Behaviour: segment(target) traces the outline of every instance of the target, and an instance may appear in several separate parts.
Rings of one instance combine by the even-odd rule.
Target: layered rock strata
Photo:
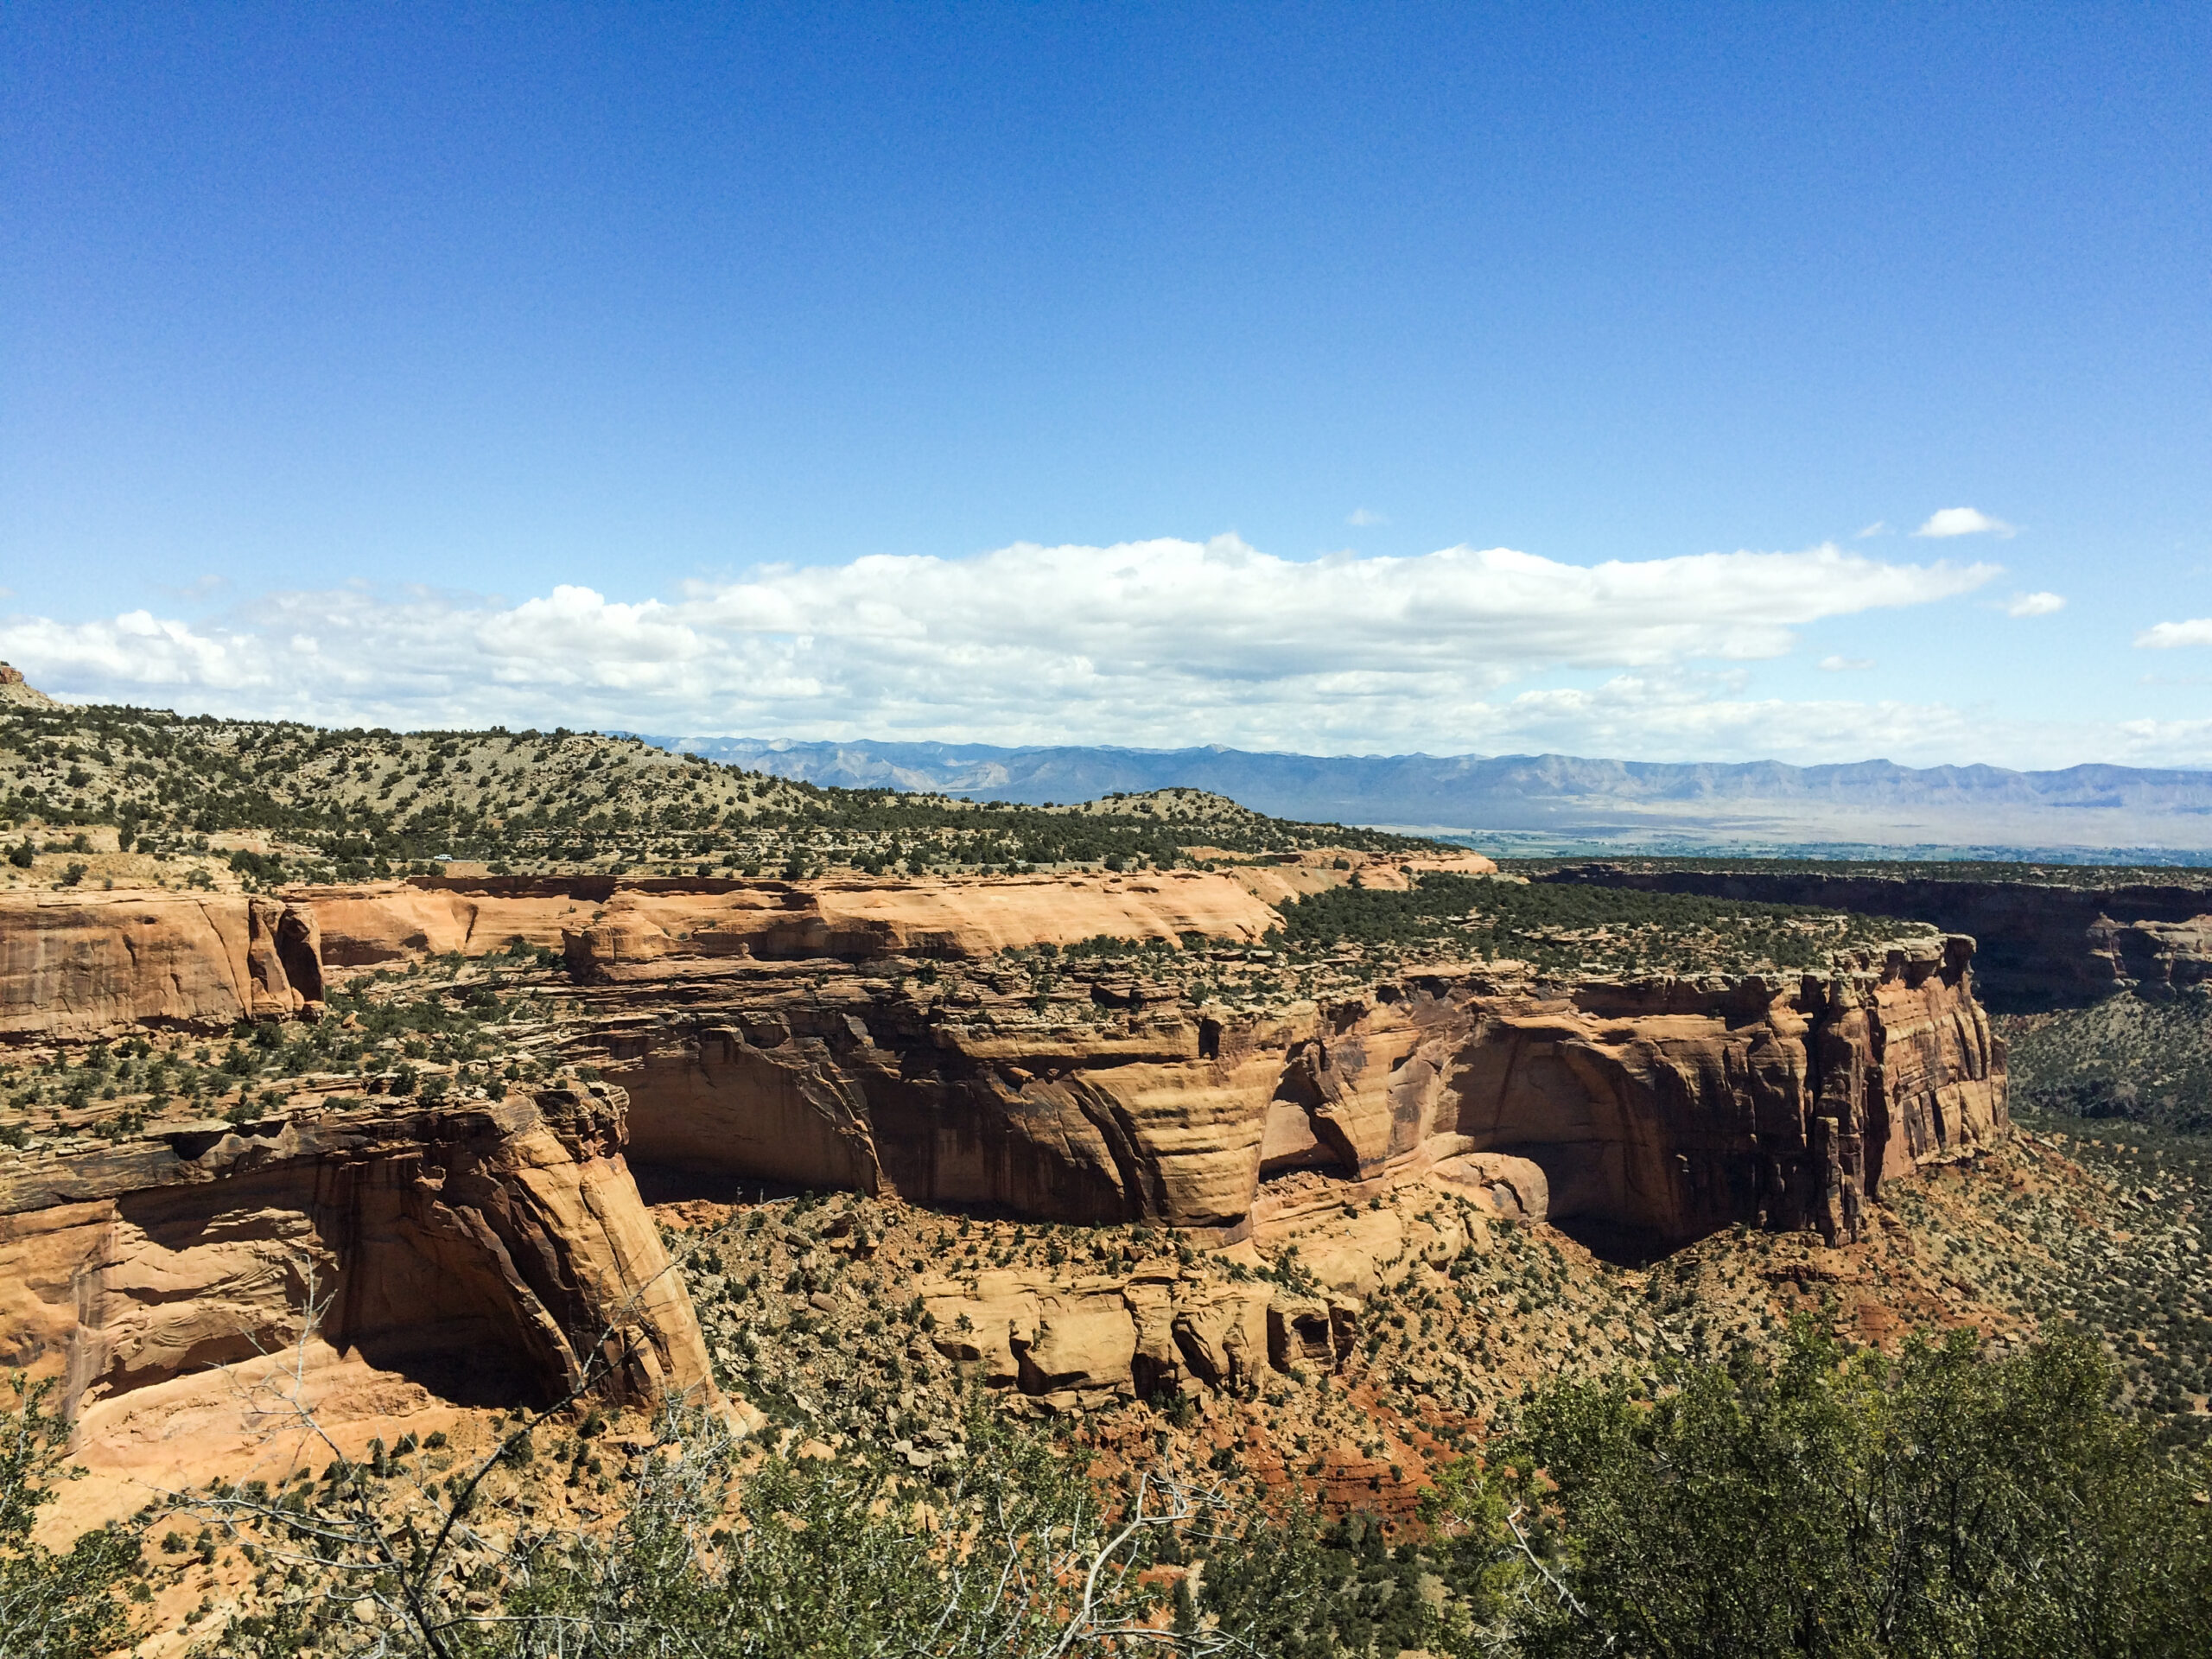
[[[178,1126],[95,1151],[37,1154],[0,1165],[0,1364],[64,1377],[72,1412],[97,1435],[154,1395],[174,1414],[179,1394],[220,1395],[225,1369],[300,1350],[323,1364],[364,1361],[370,1373],[412,1378],[446,1398],[500,1403],[589,1389],[614,1398],[652,1398],[669,1389],[713,1397],[711,1377],[694,1313],[621,1157],[624,1103],[618,1090],[556,1090],[472,1106],[391,1112],[322,1110],[259,1123]]]
[[[111,1037],[143,1026],[213,1031],[245,1019],[292,1016],[322,999],[323,983],[318,927],[314,910],[267,897],[137,891],[84,893],[65,891],[0,894],[0,1039],[72,1041]]]
[[[558,1395],[588,1379],[619,1395],[710,1388],[697,1326],[632,1183],[622,1152],[706,1197],[747,1181],[835,1187],[1069,1223],[1164,1222],[1226,1245],[1335,1226],[1349,1204],[1417,1180],[1477,1201],[1471,1211],[1683,1242],[1737,1222],[1854,1239],[1885,1184],[1990,1141],[2006,1128],[2003,1054],[1973,995],[1971,940],[1922,940],[1828,976],[1710,978],[1544,987],[1478,964],[1389,973],[1357,994],[1259,1009],[1199,1001],[1132,959],[1057,958],[1045,980],[989,958],[1007,945],[1117,936],[1154,941],[1163,963],[1189,932],[1251,944],[1275,918],[1239,880],[1196,873],[1052,883],[723,885],[482,894],[422,886],[230,899],[123,894],[16,904],[0,914],[15,1033],[84,1039],[138,1022],[210,1025],[306,1008],[322,984],[320,950],[499,949],[524,904],[557,933],[572,973],[569,1056],[609,1074],[590,1090],[408,1111],[309,1109],[264,1124],[173,1126],[99,1152],[41,1153],[10,1164],[0,1192],[0,1345],[8,1362],[67,1376],[81,1421],[106,1425],[300,1339],[309,1296],[324,1300],[315,1352],[459,1393]],[[1327,1367],[1342,1359],[1378,1263],[1400,1253],[1348,1236],[1308,1258],[1315,1288],[1192,1283],[1173,1273],[1090,1281],[938,1281],[920,1287],[953,1357],[1038,1401],[1254,1382],[1261,1368]],[[476,905],[454,944],[407,906]]]
[[[1367,996],[1257,1014],[1189,1004],[1112,969],[1092,975],[1093,1019],[1042,1010],[1014,984],[941,995],[874,964],[626,962],[617,951],[589,962],[599,1017],[586,1047],[631,1094],[633,1157],[709,1185],[750,1179],[899,1195],[926,1205],[997,1205],[1025,1216],[1086,1224],[1153,1219],[1234,1240],[1267,1220],[1440,1166],[1523,1212],[1681,1242],[1738,1222],[1853,1239],[1883,1183],[1998,1137],[2007,1127],[2002,1050],[1971,992],[1972,941],[1954,938],[1896,950],[1859,971],[1825,978],[1675,981],[1539,991],[1476,969],[1424,970],[1376,984]]]
[[[1192,931],[1226,939],[1255,940],[1279,919],[1265,900],[1232,874],[1183,871],[1153,874],[912,880],[830,879],[800,882],[598,877],[414,879],[407,882],[291,889],[289,899],[316,916],[323,958],[334,967],[362,966],[444,952],[481,955],[520,945],[564,950],[587,971],[606,963],[632,965],[664,959],[975,958],[1014,946],[1071,944],[1096,936],[1171,940]]]

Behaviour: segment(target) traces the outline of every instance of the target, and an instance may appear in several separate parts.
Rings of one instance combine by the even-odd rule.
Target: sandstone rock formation
[[[176,1126],[96,1151],[41,1154],[0,1165],[0,1363],[65,1378],[70,1410],[92,1439],[130,1440],[134,1414],[174,1417],[219,1409],[235,1370],[295,1348],[318,1309],[309,1353],[317,1367],[349,1366],[375,1382],[406,1377],[448,1399],[504,1402],[588,1386],[614,1398],[657,1397],[664,1389],[715,1396],[696,1319],[621,1158],[623,1099],[604,1088],[416,1111],[327,1110],[258,1123]]]
[[[84,1038],[141,1020],[209,1025],[296,1008],[321,990],[318,947],[359,961],[380,950],[497,949],[500,935],[555,924],[601,1017],[578,1057],[602,1056],[631,1092],[634,1156],[701,1179],[750,1178],[897,1193],[929,1204],[1000,1204],[1022,1214],[1084,1223],[1152,1218],[1235,1238],[1271,1217],[1448,1161],[1503,1208],[1679,1241],[1739,1221],[1855,1236],[1866,1197],[1927,1160],[1986,1141],[2005,1127],[2002,1056],[1971,993],[1970,940],[1931,941],[1834,979],[1606,982],[1541,995],[1478,969],[1425,970],[1378,984],[1364,997],[1255,1014],[1191,1005],[1110,965],[1084,969],[1096,1018],[1027,1013],[1018,984],[938,997],[894,965],[1113,932],[1166,943],[1192,931],[1252,941],[1274,916],[1230,876],[1190,874],[953,883],[669,883],[594,893],[578,880],[471,893],[422,885],[296,893],[289,901],[164,894],[43,895],[0,901],[0,1033]],[[1517,1177],[1467,1157],[1520,1159]]]
[[[832,879],[803,881],[613,878],[416,878],[406,882],[291,889],[287,898],[318,918],[324,960],[334,966],[357,966],[448,951],[482,955],[518,944],[564,950],[584,975],[668,958],[862,959],[897,957],[976,957],[1013,946],[1073,944],[1094,937],[1171,939],[1192,931],[1229,939],[1255,940],[1278,919],[1266,904],[1231,874],[1181,871],[1154,874],[898,880]]]
[[[58,893],[0,902],[0,1034],[67,1045],[149,1023],[206,1027],[308,1009],[333,972],[435,952],[559,945],[569,973],[528,975],[527,1017],[477,1028],[536,1076],[563,1058],[589,1086],[480,1103],[304,1107],[261,1123],[167,1124],[96,1151],[41,1149],[0,1165],[0,1361],[65,1377],[89,1459],[107,1474],[238,1466],[251,1411],[296,1359],[317,1410],[353,1425],[353,1446],[424,1421],[425,1403],[556,1396],[585,1379],[622,1398],[713,1388],[700,1327],[629,1176],[632,1160],[668,1195],[725,1204],[750,1183],[838,1188],[1058,1223],[1166,1223],[1052,1273],[977,1256],[912,1258],[906,1279],[929,1315],[901,1362],[963,1369],[1024,1411],[1066,1412],[1135,1395],[1229,1394],[1340,1369],[1376,1344],[1403,1275],[1459,1280],[1501,1223],[1552,1221],[1588,1240],[1666,1248],[1738,1222],[1853,1240],[1883,1187],[2005,1131],[2004,1055],[1974,998],[1971,940],[1922,940],[1834,974],[1535,984],[1517,967],[1440,963],[1384,971],[1355,949],[1346,974],[1268,946],[1268,883],[1342,880],[1333,859],[1169,874],[902,883],[459,880],[292,891],[283,898]],[[849,1330],[869,1313],[826,1272],[797,1312]],[[1107,936],[1145,947],[1000,955]],[[732,1281],[703,1293],[731,1345]],[[1377,863],[1356,874],[1381,886],[1403,873]]]
[[[1239,1390],[1253,1387],[1269,1358],[1268,1319],[1274,1294],[1268,1286],[1189,1286],[1170,1268],[1123,1280],[1101,1278],[1069,1282],[1029,1280],[1014,1274],[985,1274],[963,1287],[926,1282],[921,1291],[938,1327],[938,1349],[988,1388],[1015,1390],[1048,1410],[1078,1410],[1111,1399],[1206,1387]]]
[[[1025,1216],[1095,1224],[1150,1218],[1234,1239],[1269,1219],[1445,1164],[1507,1208],[1680,1242],[1738,1222],[1853,1238],[1881,1183],[1996,1137],[2006,1128],[2003,1054],[1970,990],[1971,940],[1933,940],[1837,978],[1599,984],[1543,996],[1472,969],[1423,972],[1378,985],[1368,998],[1254,1016],[1149,1001],[1141,984],[1094,983],[1094,998],[1125,1012],[1106,1025],[1024,1019],[1019,988],[956,1003],[825,958],[800,971],[778,965],[597,959],[605,983],[594,1049],[631,1094],[633,1157],[708,1182],[752,1178],[897,1194],[928,1204],[1001,1205]],[[1519,1160],[1487,1168],[1470,1155]]]
[[[273,899],[232,894],[192,895],[157,891],[86,893],[63,891],[0,894],[0,1039],[84,1040],[113,1036],[141,1024],[215,1030],[245,1018],[289,1016],[321,1001],[324,990],[315,912]]]
[[[1316,1288],[1300,1291],[1255,1278],[1228,1281],[1161,1260],[1124,1274],[1075,1277],[1002,1270],[925,1278],[916,1287],[935,1325],[935,1346],[973,1379],[1044,1413],[1090,1409],[1116,1398],[1147,1397],[1166,1393],[1250,1392],[1273,1373],[1310,1376],[1342,1370],[1361,1332],[1363,1305],[1387,1273],[1415,1258],[1442,1269],[1486,1242],[1484,1221],[1449,1206],[1435,1206],[1409,1225],[1396,1209],[1385,1208],[1277,1228],[1272,1243],[1293,1243]]]

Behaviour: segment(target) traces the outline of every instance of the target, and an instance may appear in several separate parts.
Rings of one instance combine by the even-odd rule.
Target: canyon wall
[[[603,1087],[435,1109],[304,1112],[262,1123],[173,1126],[94,1150],[17,1154],[0,1163],[0,1365],[65,1377],[72,1414],[106,1433],[148,1402],[171,1414],[226,1387],[222,1369],[299,1349],[321,1367],[351,1360],[463,1402],[557,1398],[582,1385],[617,1398],[654,1398],[669,1389],[713,1397],[713,1387],[694,1313],[621,1157],[624,1100]]]
[[[1179,871],[1142,874],[898,879],[834,878],[802,881],[615,877],[416,878],[405,882],[290,889],[288,899],[316,917],[323,959],[334,967],[361,966],[448,951],[479,956],[518,944],[566,950],[581,961],[650,962],[664,957],[792,960],[831,957],[856,960],[905,956],[963,959],[1034,944],[1069,944],[1099,936],[1171,940],[1190,931],[1227,939],[1255,940],[1279,919],[1250,884],[1229,873]]]
[[[1377,985],[1364,997],[1257,1015],[1190,1007],[1111,968],[1093,975],[1091,998],[1111,1015],[1080,1021],[1036,1014],[1014,982],[944,997],[863,963],[741,964],[587,958],[600,1018],[578,1054],[598,1058],[631,1096],[633,1159],[705,1185],[754,1179],[893,1193],[929,1205],[998,1205],[1026,1216],[1087,1224],[1154,1219],[1232,1239],[1271,1219],[1468,1157],[1503,1156],[1539,1171],[1550,1218],[1677,1243],[1738,1222],[1854,1238],[1881,1183],[2000,1135],[2007,1127],[2002,1052],[1972,993],[1970,940],[1931,940],[1836,978],[1604,983],[1542,995],[1472,969],[1421,972]]]
[[[139,1023],[194,1026],[315,1010],[325,941],[420,953],[450,900],[537,905],[570,968],[567,1058],[605,1071],[588,1088],[410,1109],[304,1105],[260,1124],[167,1124],[93,1150],[35,1150],[0,1161],[0,1362],[65,1376],[79,1417],[112,1439],[135,1412],[177,1410],[286,1345],[453,1396],[558,1396],[604,1360],[600,1386],[623,1396],[712,1389],[696,1319],[666,1261],[624,1156],[696,1196],[730,1196],[747,1181],[851,1189],[1071,1223],[1162,1222],[1223,1243],[1331,1216],[1402,1180],[1433,1181],[1479,1198],[1492,1212],[1675,1243],[1737,1223],[1855,1238],[1882,1186],[2005,1132],[2004,1056],[1974,997],[1970,940],[1924,940],[1829,977],[1710,978],[1540,989],[1471,964],[1388,976],[1361,992],[1262,1011],[1203,1002],[1126,959],[1058,957],[1052,995],[989,954],[1007,943],[1207,934],[1249,959],[1274,915],[1234,878],[1181,874],[893,887],[760,884],[471,895],[415,886],[251,898],[113,893],[0,905],[1,1013],[16,1038],[86,1041]],[[1053,1356],[1128,1326],[1134,1365],[1242,1374],[1262,1350],[1329,1351],[1333,1312],[1250,1303],[1156,1307],[1126,1287],[1116,1308],[1041,1306],[1029,1351],[976,1356],[1053,1378],[1095,1372]],[[479,911],[454,948],[496,949],[514,916]],[[311,1340],[302,1325],[310,1295],[325,1305]]]
[[[0,1040],[92,1040],[152,1025],[213,1032],[247,1018],[288,1017],[321,1000],[323,988],[318,926],[313,908],[258,896],[148,892],[81,893],[67,891],[0,894]]]
[[[2212,892],[2178,884],[2121,883],[2088,888],[2037,882],[1825,874],[1806,871],[1642,870],[1596,861],[1553,872],[1534,879],[1845,910],[1923,921],[1977,940],[1976,979],[1984,1001],[2000,1013],[2084,1005],[2124,988],[2159,990],[2212,981]]]

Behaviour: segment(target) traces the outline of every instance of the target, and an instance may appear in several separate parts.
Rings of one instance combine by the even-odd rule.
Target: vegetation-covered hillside
[[[2154,999],[2122,990],[2089,1007],[2007,1017],[2003,1021],[2015,1108],[2031,1113],[2088,1119],[2118,1118],[2197,1134],[2212,1133],[2212,993],[2196,987]]]
[[[54,708],[0,706],[0,826],[19,871],[60,872],[100,852],[181,860],[212,852],[252,880],[368,878],[451,860],[480,861],[498,873],[581,868],[788,874],[842,868],[875,872],[1107,865],[1166,867],[1186,861],[1185,845],[1249,856],[1328,845],[1376,850],[1437,848],[1370,830],[1275,821],[1199,791],[1178,790],[1068,806],[981,805],[953,798],[816,787],[653,747],[635,739],[567,732],[327,730],[295,723],[224,721],[118,707]]]
[[[1538,885],[1437,873],[1422,876],[1409,892],[1388,892],[1350,887],[1310,895],[1285,911],[1287,944],[1306,953],[1354,946],[1474,960],[1516,960],[1548,976],[1596,974],[1628,976],[1702,971],[1819,970],[1852,955],[1878,954],[1890,941],[1935,935],[1925,925],[1806,907],[1723,900],[1612,888]]]

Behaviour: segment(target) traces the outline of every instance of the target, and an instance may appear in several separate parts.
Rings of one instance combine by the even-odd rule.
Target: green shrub
[[[1523,1642],[1529,1655],[1702,1656],[1945,1654],[2159,1656],[2200,1651],[2212,1621],[2212,1528],[2187,1476],[2164,1464],[2142,1428],[2107,1405],[2114,1376],[2092,1344],[2067,1338],[1994,1359],[1961,1332],[1938,1344],[1915,1341],[1896,1359],[1842,1345],[1800,1322],[1777,1363],[1740,1357],[1688,1370],[1656,1402],[1639,1402],[1628,1379],[1557,1383],[1536,1396],[1503,1461],[1516,1468],[1514,1518],[1559,1588]]]
[[[126,1643],[132,1633],[122,1595],[124,1581],[138,1563],[137,1538],[123,1527],[105,1527],[80,1535],[67,1552],[57,1552],[31,1539],[38,1510],[54,1497],[54,1484],[61,1478],[69,1425],[48,1404],[55,1384],[50,1380],[31,1382],[20,1374],[10,1374],[0,1392],[0,1654],[41,1659],[90,1659]]]

